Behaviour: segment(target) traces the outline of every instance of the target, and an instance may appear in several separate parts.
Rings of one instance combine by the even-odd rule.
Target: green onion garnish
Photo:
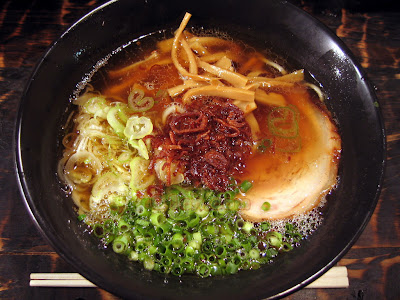
[[[245,193],[252,187],[252,183],[250,181],[246,180],[242,182],[240,186],[241,191]]]
[[[159,202],[152,198],[132,199],[125,197],[115,197],[113,203],[121,203],[121,209],[116,214],[111,206],[109,218],[100,223],[90,224],[95,235],[112,248],[114,252],[125,255],[131,261],[136,261],[142,264],[145,269],[178,276],[188,273],[196,274],[201,277],[213,276],[236,273],[241,270],[254,269],[259,268],[261,264],[266,263],[280,252],[289,251],[300,242],[302,237],[298,232],[297,227],[291,223],[287,223],[282,233],[271,231],[271,226],[269,222],[254,223],[246,221],[239,215],[239,210],[243,207],[239,192],[219,192],[206,189],[176,187],[172,186],[166,189]],[[232,191],[239,189],[243,192],[248,191],[252,185],[250,181],[246,180],[239,185],[232,186]],[[263,205],[263,210],[269,210],[270,204],[266,201]],[[91,220],[83,214],[78,217],[82,220]]]
[[[263,203],[261,207],[261,208],[263,211],[267,211],[270,210],[271,206],[271,205],[270,203],[266,201],[266,202]]]

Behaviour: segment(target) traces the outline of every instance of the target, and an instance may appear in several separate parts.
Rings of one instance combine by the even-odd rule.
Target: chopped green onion
[[[136,208],[136,214],[139,216],[146,216],[150,214],[150,211],[142,205],[138,205]]]
[[[236,227],[238,228],[242,228],[243,227],[245,222],[244,221],[244,220],[240,218],[240,220],[239,218],[236,222]]]
[[[115,224],[113,220],[109,219],[108,219],[104,221],[103,226],[105,232],[110,233],[116,233],[114,232],[115,228]]]
[[[231,260],[230,262],[231,262],[238,266],[241,264],[242,260],[242,259],[239,255],[235,255]]]
[[[200,244],[202,241],[202,237],[200,232],[195,232],[194,234],[193,232],[192,238],[193,236],[193,240],[195,240],[199,242]]]
[[[240,186],[241,191],[245,193],[252,187],[252,183],[250,181],[246,180],[242,182]]]
[[[153,270],[155,265],[155,264],[154,260],[150,257],[146,257],[143,262],[143,265],[145,269],[149,270]]]
[[[234,200],[235,196],[236,198],[237,192],[235,191],[231,191],[230,190],[226,191],[223,195],[223,198],[224,196],[225,201],[230,200]]]
[[[138,151],[138,154],[142,157],[147,160],[149,159],[149,153],[147,147],[142,139],[129,139],[129,144]]]
[[[152,245],[148,248],[148,253],[151,255],[155,255],[157,251],[158,250],[156,246]]]
[[[266,231],[270,230],[271,226],[269,222],[262,222],[260,226],[261,228],[261,230]]]
[[[109,124],[112,128],[117,134],[118,136],[122,137],[125,129],[125,124],[119,117],[119,115],[120,107],[117,106],[110,109],[107,114],[107,120]]]
[[[183,241],[183,239],[184,239],[182,234],[178,233],[177,233],[173,235],[171,240],[178,240]]]
[[[217,261],[217,256],[215,254],[211,253],[212,254],[208,254],[207,258],[208,262],[213,263]]]
[[[178,251],[183,250],[184,246],[183,241],[178,239],[176,239],[171,241],[170,240],[169,248],[174,251]]]
[[[263,141],[262,139],[257,147],[257,150],[260,152],[264,152],[271,147],[272,143],[273,142],[269,139],[263,139]]]
[[[208,215],[209,211],[209,209],[207,205],[203,204],[199,206],[195,212],[200,218],[202,218]]]
[[[225,205],[220,205],[217,207],[217,211],[219,215],[225,215],[226,213],[227,208],[226,207]]]
[[[118,225],[118,227],[119,231],[124,232],[126,232],[131,229],[131,227],[127,222],[123,220],[119,220]]]
[[[258,259],[260,257],[260,253],[259,249],[254,248],[250,250],[249,253],[249,257],[253,259]]]
[[[245,251],[250,251],[252,247],[252,243],[248,240],[247,240],[243,242],[242,243],[241,245],[242,247]]]
[[[228,209],[231,211],[235,212],[239,209],[240,205],[240,201],[236,199],[233,200],[228,203]]]
[[[134,251],[131,251],[129,254],[129,259],[134,261],[138,261],[139,257],[139,256],[138,252]]]
[[[242,230],[246,232],[246,233],[250,233],[250,230],[253,228],[254,224],[250,222],[244,222],[243,227],[242,225]]]
[[[183,274],[184,270],[184,268],[180,265],[174,265],[171,270],[171,273],[176,276],[179,276]]]
[[[164,256],[161,261],[161,264],[165,266],[169,266],[173,263],[172,262],[171,258],[170,258],[166,256]]]
[[[160,232],[165,234],[167,233],[171,230],[172,226],[170,223],[166,222],[163,223],[158,226],[158,230],[159,229],[162,231]]]
[[[150,217],[150,222],[155,226],[159,226],[165,222],[166,220],[165,216],[161,213],[152,213]]]
[[[282,234],[279,234],[281,233],[274,231],[272,231],[268,233],[266,237],[269,244],[274,247],[279,248],[282,246]]]
[[[227,251],[225,246],[223,245],[218,245],[215,250],[216,255],[219,257],[225,257],[227,255]]]
[[[185,253],[187,257],[193,257],[196,251],[195,252],[195,248],[189,245],[185,247]]]
[[[210,267],[210,266],[203,263],[203,264],[198,265],[196,269],[197,273],[200,277],[205,277],[209,276],[211,272]]]
[[[262,210],[265,211],[269,211],[271,207],[271,204],[270,203],[266,201],[266,202],[263,203],[261,207]]]
[[[201,242],[200,242],[196,240],[191,240],[188,245],[188,247],[190,247],[196,250],[200,250],[201,246]]]
[[[282,250],[286,252],[287,252],[293,249],[293,246],[290,244],[286,242],[283,242],[282,246]]]
[[[135,112],[143,112],[148,110],[152,108],[154,104],[154,99],[151,97],[144,97],[144,91],[140,89],[135,89],[129,94],[128,99],[128,104],[131,109]]]
[[[192,214],[190,214],[189,217],[188,224],[187,224],[189,228],[193,228],[199,224],[200,223],[200,219],[199,215],[198,215],[194,213]]]
[[[207,254],[211,253],[211,252],[213,249],[213,244],[209,241],[204,241],[206,242],[202,243],[201,248],[203,252]]]
[[[124,135],[130,140],[135,139],[141,139],[146,136],[152,133],[153,129],[153,125],[150,119],[146,117],[142,116],[140,117],[136,115],[134,115],[127,120],[126,125],[123,130]]]
[[[226,273],[229,274],[234,274],[238,272],[239,266],[231,262],[228,262],[225,268]]]
[[[142,227],[146,227],[149,226],[150,222],[146,220],[142,219],[137,219],[135,222],[136,224]]]
[[[122,235],[117,237],[116,237],[113,242],[113,251],[117,253],[124,253],[128,248],[128,239],[126,235]]]
[[[183,268],[184,268],[185,271],[190,273],[193,272],[194,268],[195,268],[194,264],[194,260],[193,259],[185,258],[184,258],[181,263]]]
[[[102,224],[98,224],[98,223],[94,225],[93,232],[95,236],[100,238],[104,236],[105,230],[104,232],[104,228]]]

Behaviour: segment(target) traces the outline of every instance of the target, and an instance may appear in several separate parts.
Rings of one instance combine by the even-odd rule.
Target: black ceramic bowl
[[[362,70],[344,44],[324,26],[309,15],[284,1],[249,1],[245,9],[241,0],[217,1],[213,0],[189,1],[119,0],[100,7],[80,20],[55,42],[39,63],[28,84],[20,106],[16,131],[16,165],[22,193],[33,218],[40,230],[58,253],[84,276],[97,285],[124,298],[178,299],[183,298],[255,299],[284,296],[312,282],[336,263],[358,238],[372,214],[378,198],[383,172],[385,153],[385,139],[383,126],[379,111],[375,104],[377,100]],[[291,252],[280,256],[273,263],[251,271],[242,271],[235,275],[203,279],[191,276],[176,277],[162,275],[144,270],[139,264],[126,262],[124,257],[118,256],[111,251],[99,248],[97,239],[87,234],[78,220],[70,198],[65,196],[56,174],[56,168],[61,152],[62,125],[71,106],[69,99],[76,86],[98,61],[120,46],[145,34],[165,29],[170,34],[177,28],[186,10],[194,14],[188,26],[202,26],[206,29],[215,28],[246,41],[261,49],[268,49],[284,58],[292,65],[305,68],[322,86],[328,97],[327,106],[337,121],[343,143],[343,149],[340,167],[340,182],[325,207],[323,223],[315,233],[298,248]]]

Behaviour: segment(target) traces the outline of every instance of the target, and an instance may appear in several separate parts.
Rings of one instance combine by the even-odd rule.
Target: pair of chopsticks
[[[96,285],[87,280],[83,276],[78,273],[30,273],[30,286],[37,287],[96,287]]]
[[[77,273],[30,273],[30,286],[35,287],[95,287],[97,286],[86,279],[81,275]],[[347,268],[344,266],[335,266],[329,270],[323,275],[319,278],[307,286],[305,288],[346,288],[349,286],[349,282],[347,274]]]

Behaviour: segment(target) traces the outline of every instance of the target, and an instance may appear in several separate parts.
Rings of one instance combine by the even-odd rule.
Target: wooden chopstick
[[[97,286],[86,279],[81,275],[77,273],[30,273],[30,286],[35,287],[95,287]],[[344,266],[335,266],[329,270],[323,275],[319,278],[307,286],[305,288],[347,288],[349,285],[349,281],[347,275],[347,268]]]
[[[306,288],[345,288],[349,287],[349,282],[348,277],[347,270],[346,266],[335,266],[330,269],[324,274],[316,280],[310,284],[305,287]]]
[[[31,273],[30,278],[30,280],[86,280],[83,276],[78,273]]]
[[[79,279],[75,280],[67,279],[44,279],[46,280],[41,279],[39,280],[30,280],[30,286],[33,287],[96,287],[96,285],[85,279]]]

